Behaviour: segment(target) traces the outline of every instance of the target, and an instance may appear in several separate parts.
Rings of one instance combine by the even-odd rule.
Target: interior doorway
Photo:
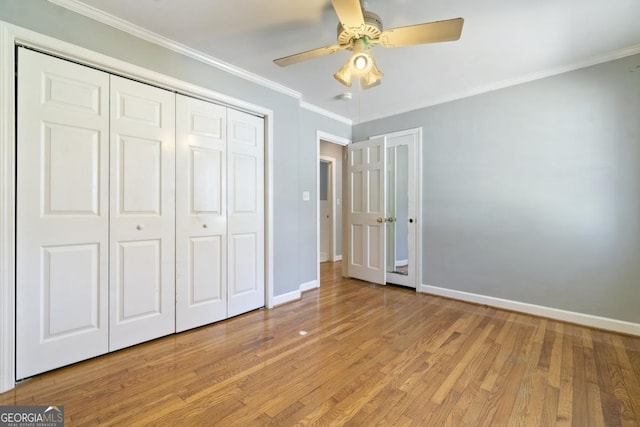
[[[335,158],[321,155],[319,165],[319,200],[320,244],[319,258],[321,262],[333,261],[336,250],[334,244],[336,240],[335,235],[335,215],[335,206],[336,198],[334,197],[335,191],[334,185],[335,181],[334,173],[336,160]]]
[[[351,142],[347,139],[324,133],[318,131],[317,136],[317,217],[317,238],[318,246],[317,279],[320,284],[320,263],[327,262],[336,262],[342,260],[343,255],[342,246],[343,226],[342,197],[346,183],[343,179],[343,161],[345,157],[345,147]]]

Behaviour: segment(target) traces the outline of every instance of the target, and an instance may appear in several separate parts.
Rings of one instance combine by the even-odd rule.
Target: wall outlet
[[[310,199],[310,192],[308,191],[304,191],[302,194],[303,201],[309,201]]]

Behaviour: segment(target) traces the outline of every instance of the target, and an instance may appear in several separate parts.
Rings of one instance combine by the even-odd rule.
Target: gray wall
[[[158,72],[248,102],[273,110],[275,119],[273,132],[274,180],[274,291],[276,296],[298,290],[316,271],[316,243],[314,214],[307,212],[309,204],[303,205],[301,195],[303,189],[309,189],[315,195],[316,129],[350,138],[351,126],[301,108],[297,99],[243,79],[97,22],[54,5],[45,0],[1,0],[0,5],[0,20],[7,22]]]
[[[640,54],[532,82],[355,126],[353,140],[361,140],[371,135],[423,126],[423,284],[640,323],[640,306],[640,72],[629,72],[640,63]]]
[[[301,110],[300,164],[300,192],[299,199],[302,200],[302,191],[310,191],[310,202],[301,202],[299,212],[300,229],[299,234],[299,241],[301,277],[301,284],[312,282],[317,279],[318,261],[317,219],[318,209],[317,177],[317,160],[318,151],[316,130],[321,130],[326,133],[347,139],[351,139],[351,126],[344,123],[333,120],[309,110]]]

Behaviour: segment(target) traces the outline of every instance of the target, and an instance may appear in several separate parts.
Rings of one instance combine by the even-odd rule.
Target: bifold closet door
[[[183,331],[227,318],[227,290],[226,286],[227,268],[227,224],[226,193],[227,181],[226,132],[227,108],[183,95],[177,95],[176,104],[176,310],[176,331]]]
[[[16,355],[16,377],[20,379],[108,352],[108,323],[109,137],[109,74],[19,47],[18,52],[17,170]]]
[[[109,347],[112,351],[175,332],[175,96],[172,92],[111,75],[111,115],[110,144],[111,173],[110,206],[110,314]]]
[[[264,118],[228,108],[227,119],[228,208],[227,221],[228,248],[227,303],[229,317],[265,306],[264,231]]]

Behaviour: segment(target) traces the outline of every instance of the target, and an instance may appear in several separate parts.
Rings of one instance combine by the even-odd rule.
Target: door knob
[[[409,218],[409,223],[413,223],[414,222],[413,218]]]
[[[138,224],[136,227],[137,230],[142,230],[144,227],[144,225],[142,224]]]
[[[385,221],[384,218],[379,217],[378,219],[377,217],[377,222],[379,223],[383,223]]]
[[[394,217],[390,217],[386,219],[387,222],[392,223],[396,221],[396,218]]]
[[[208,227],[207,224],[203,224],[202,226],[203,228],[207,228]]]

